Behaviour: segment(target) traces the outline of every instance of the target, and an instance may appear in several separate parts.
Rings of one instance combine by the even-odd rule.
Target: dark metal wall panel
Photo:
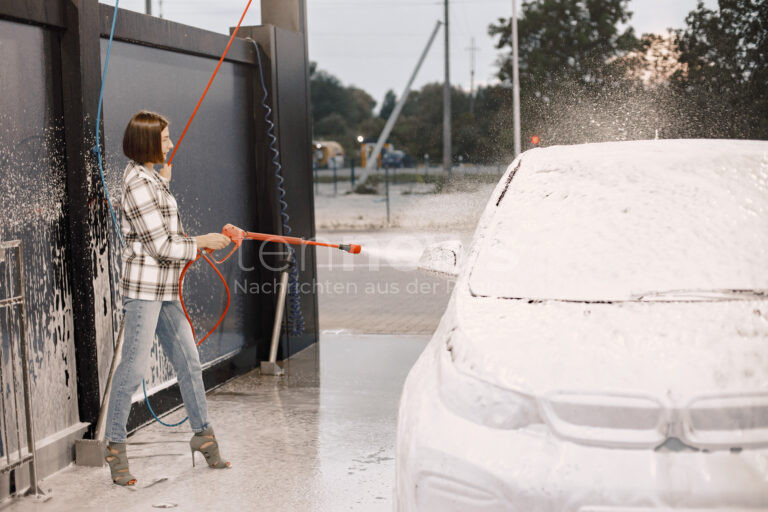
[[[221,231],[223,224],[232,223],[247,229],[258,224],[254,206],[259,199],[254,195],[256,174],[251,143],[253,136],[251,82],[251,69],[247,66],[225,62],[178,151],[175,158],[171,188],[178,200],[185,229],[191,235]],[[104,120],[106,155],[106,173],[111,195],[119,202],[123,172],[128,159],[122,154],[122,135],[130,116],[144,108],[164,114],[171,122],[171,137],[176,142],[215,65],[215,60],[122,42],[114,42],[104,102]],[[254,296],[243,291],[243,285],[258,278],[258,263],[254,249],[246,242],[244,250],[220,267],[232,291],[230,312],[219,330],[200,346],[201,360],[205,364],[232,353],[268,334],[257,330],[252,312]],[[226,303],[226,293],[216,274],[201,260],[190,270],[185,286],[185,298],[199,338],[216,323]],[[175,376],[169,364],[156,345],[153,349],[153,364],[147,375],[147,387],[161,386]],[[102,60],[105,56],[107,41],[102,40]],[[113,233],[113,248],[119,245]],[[120,261],[119,254],[114,253],[114,261]]]
[[[0,59],[5,70],[0,75],[0,154],[0,241],[19,239],[23,242],[24,288],[26,296],[27,339],[31,349],[30,367],[37,438],[42,439],[78,423],[77,373],[75,366],[72,283],[69,278],[68,229],[66,202],[66,175],[62,112],[59,34],[38,27],[0,20]],[[18,308],[0,311],[0,342],[3,352],[2,368],[6,386],[10,384],[9,347],[10,339],[18,329]],[[9,259],[0,260],[0,296],[5,297],[10,290]],[[11,399],[7,386],[2,397]]]

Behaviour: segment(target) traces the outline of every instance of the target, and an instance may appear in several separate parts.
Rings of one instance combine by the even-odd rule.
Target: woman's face
[[[169,128],[165,127],[161,133],[161,144],[164,162],[167,161],[167,155],[172,148],[174,147],[169,134]]]

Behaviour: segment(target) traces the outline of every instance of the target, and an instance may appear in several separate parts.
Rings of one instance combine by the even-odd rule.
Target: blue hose
[[[96,144],[91,150],[97,155],[100,175],[111,216],[117,232],[121,245],[124,246],[125,242],[118,222],[111,202],[105,181],[101,151],[100,146],[100,125],[103,102],[103,97],[113,39],[116,23],[118,10],[119,0],[115,1],[115,10],[112,23],[104,69],[103,71],[97,112],[96,129]]]
[[[287,212],[288,205],[285,199],[286,192],[283,186],[282,167],[279,161],[279,152],[276,147],[278,141],[274,131],[275,125],[271,120],[272,110],[268,103],[268,93],[265,86],[263,70],[258,44],[252,40],[256,53],[258,63],[260,83],[263,91],[262,104],[266,111],[264,118],[268,128],[267,135],[270,140],[269,149],[273,154],[272,162],[275,169],[275,176],[281,215],[283,236],[289,236],[292,231],[289,224],[290,218]],[[288,299],[289,305],[288,324],[290,335],[297,336],[304,332],[305,322],[301,309],[299,289],[299,275],[295,251],[291,246],[287,245],[292,263],[289,272]]]
[[[110,199],[107,185],[105,180],[102,157],[100,146],[100,127],[104,93],[107,74],[118,13],[119,0],[115,0],[115,9],[110,33],[108,46],[102,78],[97,112],[96,129],[96,145],[92,148],[92,152],[96,154],[98,158],[99,169],[101,181],[107,201],[112,220],[122,248],[126,245]],[[187,421],[188,417],[178,423],[172,424],[165,423],[156,415],[149,402],[144,379],[142,385],[144,391],[146,406],[156,421],[167,427],[173,427],[178,426]]]
[[[146,390],[145,380],[142,378],[142,386],[145,397],[145,401],[148,409],[156,421],[163,425],[167,427],[175,427],[180,425],[187,421],[189,417],[186,417],[182,420],[178,422],[173,424],[169,424],[164,422],[156,415],[151,406],[149,402],[148,397]]]

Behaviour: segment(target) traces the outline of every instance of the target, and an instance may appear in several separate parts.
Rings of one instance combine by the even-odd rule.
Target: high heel
[[[195,465],[195,459],[194,455],[197,450],[203,454],[209,467],[216,469],[225,469],[231,467],[229,462],[222,459],[219,452],[219,447],[214,435],[212,427],[209,427],[203,431],[195,434],[190,441],[190,447],[192,456],[193,468]]]
[[[109,443],[106,448],[105,459],[110,468],[113,483],[123,486],[132,486],[136,484],[136,479],[130,474],[129,469],[128,460],[126,452],[126,443]]]

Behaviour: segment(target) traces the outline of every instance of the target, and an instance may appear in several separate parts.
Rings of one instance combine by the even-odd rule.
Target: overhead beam
[[[3,0],[0,4],[0,18],[7,19],[14,21],[37,24],[61,29],[65,28],[65,22],[63,2],[59,0],[54,1],[48,0]]]
[[[229,39],[227,35],[217,33],[128,10],[120,9],[115,29],[114,39],[121,41],[215,59],[219,59],[227,46]],[[240,37],[234,40],[226,57],[225,61],[255,65],[256,58],[252,45]],[[99,4],[99,29],[102,37],[109,37],[115,6]]]

